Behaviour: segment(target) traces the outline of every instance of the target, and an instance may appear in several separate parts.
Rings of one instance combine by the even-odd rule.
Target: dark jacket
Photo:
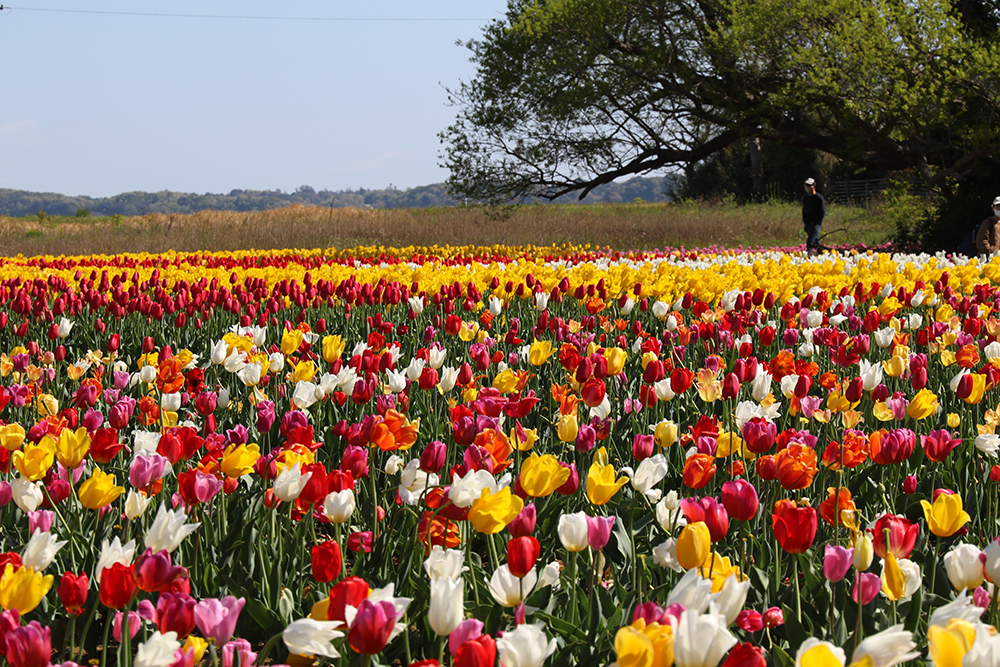
[[[980,225],[976,235],[975,244],[980,254],[985,254],[997,252],[1000,248],[1000,237],[998,237],[997,223],[998,219],[994,216],[989,216]]]
[[[822,195],[818,194],[804,196],[802,206],[802,217],[804,225],[813,225],[822,224],[825,217],[825,201]]]

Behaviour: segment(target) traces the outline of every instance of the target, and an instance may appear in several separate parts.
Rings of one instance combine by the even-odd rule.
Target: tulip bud
[[[540,554],[540,542],[532,536],[515,537],[509,541],[507,547],[507,562],[509,570],[515,577],[522,578],[528,575],[533,569]]]
[[[435,440],[429,443],[422,452],[420,459],[420,470],[426,473],[436,474],[440,472],[445,463],[447,451],[447,447],[443,442]]]
[[[685,526],[682,530],[677,540],[677,559],[682,568],[688,570],[705,565],[711,557],[711,538],[708,526],[703,522],[699,521]]]
[[[536,509],[534,503],[529,503],[524,505],[517,517],[508,524],[507,528],[513,538],[517,538],[527,536],[533,533],[535,528],[537,515]]]
[[[911,495],[916,492],[917,488],[917,480],[916,476],[911,474],[906,477],[903,482],[902,487],[903,493],[907,495]]]
[[[874,558],[874,550],[872,538],[869,533],[862,533],[855,542],[852,560],[855,569],[859,572],[863,572],[869,568]]]

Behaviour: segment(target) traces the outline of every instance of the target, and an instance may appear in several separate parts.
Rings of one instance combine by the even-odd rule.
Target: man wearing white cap
[[[819,235],[825,215],[825,199],[817,193],[815,180],[810,177],[804,183],[806,194],[803,199],[802,210],[802,216],[804,228],[807,235],[807,252],[811,255],[819,254],[820,246]]]
[[[993,210],[993,214],[985,219],[980,225],[976,235],[975,244],[980,255],[995,253],[1000,249],[1000,234],[998,234],[997,224],[1000,219],[1000,195],[994,199],[992,204]]]

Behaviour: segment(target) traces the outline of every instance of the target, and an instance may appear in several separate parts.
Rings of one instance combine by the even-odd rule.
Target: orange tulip
[[[856,506],[852,499],[852,495],[848,488],[844,487],[839,487],[839,497],[836,488],[827,488],[828,497],[820,503],[819,509],[821,518],[832,526],[836,523],[840,525],[844,525],[840,513],[845,510],[856,511]]]
[[[499,474],[504,470],[511,465],[510,455],[512,454],[513,449],[507,436],[501,431],[497,431],[491,428],[487,428],[475,436],[475,445],[486,449],[490,454],[493,460],[494,466],[494,474]]]
[[[371,442],[384,451],[393,451],[401,449],[409,449],[416,441],[420,425],[420,419],[409,421],[401,414],[393,409],[388,409],[382,422],[371,429]]]
[[[775,460],[777,471],[777,478],[782,487],[789,491],[808,487],[812,482],[817,472],[817,454],[810,446],[798,443],[793,443],[775,455]]]
[[[956,363],[963,368],[972,368],[979,364],[980,360],[980,357],[977,346],[971,343],[960,348],[956,354]]]
[[[712,479],[716,471],[715,458],[707,454],[698,453],[687,459],[683,470],[682,479],[685,486],[694,489],[700,489],[707,485]]]
[[[868,459],[869,451],[868,441],[862,432],[852,430],[848,430],[844,432],[843,444],[831,441],[825,450],[822,459],[823,465],[832,470],[839,470],[842,462],[844,467],[853,469]]]

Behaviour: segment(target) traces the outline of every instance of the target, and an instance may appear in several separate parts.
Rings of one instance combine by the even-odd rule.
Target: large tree
[[[451,170],[450,187],[459,195],[492,202],[518,201],[531,196],[553,198],[575,191],[581,194],[620,177],[693,164],[738,141],[756,138],[822,151],[866,167],[884,170],[916,169],[932,187],[963,173],[977,160],[1000,150],[997,117],[1000,106],[1000,53],[993,0],[874,0],[510,0],[506,17],[486,27],[483,38],[468,42],[477,71],[475,77],[449,93],[459,115],[442,134],[444,166]]]

